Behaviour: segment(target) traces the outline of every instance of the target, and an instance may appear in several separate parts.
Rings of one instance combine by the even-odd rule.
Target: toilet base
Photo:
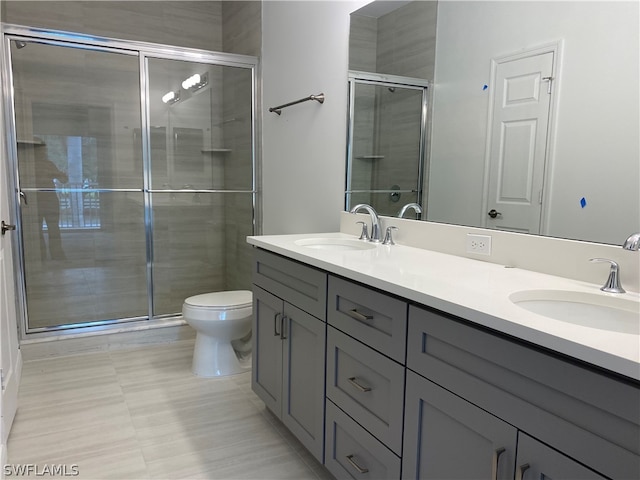
[[[251,355],[243,355],[240,360],[229,342],[221,341],[217,338],[198,332],[196,338],[193,357],[192,370],[195,375],[208,378],[238,374],[243,373],[251,369]]]

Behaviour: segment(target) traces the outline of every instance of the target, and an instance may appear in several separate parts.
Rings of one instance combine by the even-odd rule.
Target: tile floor
[[[250,389],[250,373],[215,379],[204,379],[193,376],[190,371],[193,340],[187,340],[169,344],[32,361],[24,363],[18,411],[8,442],[9,464],[34,464],[41,469],[46,465],[77,465],[79,479],[273,479],[328,480],[332,478],[271,413]]]

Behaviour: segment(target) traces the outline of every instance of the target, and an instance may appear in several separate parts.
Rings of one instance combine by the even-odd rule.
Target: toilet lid
[[[202,294],[193,296],[186,299],[184,303],[191,306],[200,307],[204,307],[212,309],[228,309],[243,308],[252,305],[252,292],[245,290],[239,290],[237,291],[225,291]]]

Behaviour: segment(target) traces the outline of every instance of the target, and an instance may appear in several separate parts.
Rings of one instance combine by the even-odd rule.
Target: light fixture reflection
[[[208,80],[206,75],[195,74],[185,79],[182,83],[182,88],[186,90],[190,90],[194,91],[200,89],[208,84]]]
[[[180,100],[180,94],[174,91],[171,91],[167,93],[162,97],[162,101],[166,104],[172,104]]]

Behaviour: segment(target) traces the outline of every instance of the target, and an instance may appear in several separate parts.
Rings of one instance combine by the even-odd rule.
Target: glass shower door
[[[10,41],[17,143],[17,182],[20,192],[20,217],[24,283],[26,287],[24,307],[28,318],[26,332],[35,332],[65,326],[94,325],[148,317],[147,274],[142,157],[141,141],[132,132],[141,124],[140,103],[139,58],[137,54],[110,49],[25,39]]]
[[[246,288],[250,285],[250,269],[251,250],[244,238],[253,233],[253,209],[254,193],[252,131],[252,70],[244,68],[148,57],[148,104],[150,131],[149,195],[152,214],[153,313],[155,317],[179,314],[185,298],[201,293]]]

